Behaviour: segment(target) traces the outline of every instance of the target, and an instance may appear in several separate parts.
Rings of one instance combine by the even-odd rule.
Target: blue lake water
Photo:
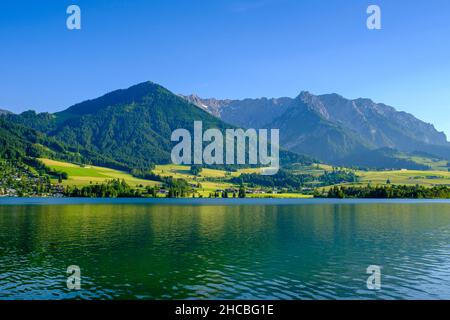
[[[4,199],[0,200],[0,299],[450,299],[450,201],[378,200],[350,200],[192,199]],[[366,283],[368,276],[366,270],[369,265],[381,266],[381,290],[368,290]],[[66,268],[71,265],[79,266],[81,271],[81,290],[69,290],[66,285],[67,277]]]

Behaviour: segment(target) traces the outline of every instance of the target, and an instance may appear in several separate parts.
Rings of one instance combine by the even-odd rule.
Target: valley
[[[10,175],[4,178],[4,195],[37,196],[40,190],[46,190],[42,195],[54,195],[98,197],[206,197],[296,198],[322,196],[337,186],[364,188],[368,186],[423,186],[429,188],[450,186],[450,144],[444,134],[412,115],[397,111],[392,107],[365,99],[349,100],[335,94],[317,96],[303,91],[295,98],[227,100],[203,99],[197,96],[180,96],[153,82],[144,82],[125,89],[113,91],[95,99],[84,101],[54,114],[29,111],[18,114],[4,112],[0,113],[0,158],[7,162]],[[209,164],[197,165],[173,164],[174,142],[171,135],[181,129],[188,138],[196,135],[195,123],[202,123],[202,130],[216,129],[218,137],[229,130],[235,131],[239,128],[276,130],[280,134],[279,171],[272,176],[265,176],[257,164],[225,165]],[[14,165],[26,169],[21,171],[22,186],[19,191],[9,188],[8,182],[18,178]],[[32,181],[50,181],[51,185],[37,188]],[[244,159],[251,156],[249,149],[236,154]]]
[[[350,182],[343,182],[320,186],[320,176],[338,169],[331,166],[322,164],[316,164],[308,166],[302,166],[290,169],[289,173],[295,176],[313,176],[314,180],[301,186],[297,189],[287,188],[269,187],[252,183],[244,183],[246,190],[246,197],[253,198],[310,198],[314,196],[313,190],[316,189],[320,192],[329,190],[335,186],[356,187],[397,185],[414,186],[418,185],[427,187],[442,186],[450,186],[450,172],[441,170],[399,170],[367,171],[339,168],[339,170],[354,173],[358,181]],[[260,168],[247,168],[234,171],[230,171],[207,168],[202,168],[198,174],[193,174],[191,166],[171,164],[167,165],[156,165],[152,171],[155,176],[160,177],[186,181],[190,190],[184,197],[223,197],[223,192],[228,190],[228,197],[233,197],[233,189],[236,194],[241,186],[235,181],[242,175],[260,174]],[[140,190],[145,194],[147,188],[152,187],[157,188],[157,196],[162,197],[167,196],[163,182],[157,180],[141,179],[133,176],[129,173],[103,167],[88,165],[84,166],[48,159],[38,159],[54,171],[67,173],[67,179],[61,180],[61,186],[72,186],[80,187],[95,184],[101,184],[114,179],[119,179],[124,181],[130,186]],[[58,179],[51,179],[53,184],[58,185]]]

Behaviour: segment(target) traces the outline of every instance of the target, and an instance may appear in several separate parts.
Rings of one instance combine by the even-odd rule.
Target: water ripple
[[[277,205],[272,202],[265,205],[247,204],[242,206],[210,205],[169,205],[120,202],[114,204],[102,203],[27,205],[0,205],[0,299],[283,299],[450,299],[450,205],[444,202],[408,203],[310,203]],[[382,269],[382,288],[378,291],[368,290],[366,268],[370,265],[379,265]],[[68,265],[79,265],[82,273],[82,290],[70,291],[66,286]]]

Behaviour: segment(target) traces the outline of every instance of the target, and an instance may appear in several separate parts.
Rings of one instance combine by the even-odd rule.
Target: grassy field
[[[223,179],[228,179],[232,177],[238,177],[242,174],[247,173],[259,173],[261,169],[255,168],[247,168],[238,170],[233,172],[229,172],[222,170],[218,170],[205,168],[201,171],[200,175],[196,177],[190,174],[190,166],[170,165],[158,165],[153,172],[162,176],[171,176],[175,178],[182,178],[193,184],[200,183],[201,187],[197,192],[204,197],[208,197],[210,193],[219,190],[223,190],[229,188],[237,188],[237,186],[222,180]],[[312,197],[298,193],[281,193],[279,194],[248,194],[247,198],[309,198]]]
[[[313,196],[311,195],[306,195],[298,193],[280,193],[276,194],[249,194],[245,196],[248,198],[262,198],[260,199],[266,198],[285,199],[306,199],[313,198]]]
[[[63,185],[80,186],[92,183],[101,183],[113,179],[123,179],[131,186],[136,186],[140,185],[147,186],[153,186],[159,183],[153,181],[136,178],[125,172],[120,171],[103,167],[93,166],[87,166],[83,167],[78,165],[64,162],[47,159],[39,159],[47,166],[58,171],[66,172],[69,176],[68,180],[63,180]]]
[[[399,156],[399,158],[403,158],[403,159],[415,162],[419,164],[422,164],[426,166],[430,167],[431,170],[436,171],[448,171],[448,169],[447,165],[448,161],[431,157],[427,157],[418,155],[413,155],[415,156]]]
[[[392,185],[411,185],[409,186],[420,185],[430,187],[442,185],[446,186],[450,186],[450,172],[446,171],[431,171],[403,170],[397,171],[357,171],[356,173],[361,180],[357,183],[344,183],[339,185],[346,186],[366,186],[370,184],[374,186],[379,185],[386,185],[389,180]],[[322,189],[327,190],[332,186],[329,186]]]
[[[380,185],[387,185],[388,179],[392,185],[408,185],[412,186],[417,185],[421,185],[426,187],[441,186],[439,185],[450,186],[450,172],[444,171],[426,171],[408,170],[406,171],[357,171],[356,173],[361,180],[357,183],[343,183],[338,185],[345,186],[366,186],[369,184],[373,186]],[[327,190],[333,186],[330,186],[320,188]]]
[[[446,171],[434,171],[436,170],[428,171],[403,170],[399,171],[369,171],[371,172],[358,171],[357,175],[361,177],[361,183],[365,184],[369,183],[374,184],[385,184],[389,179],[392,184],[411,185],[423,185],[427,186],[442,185],[450,185],[450,172]]]
[[[59,171],[66,172],[69,176],[67,180],[63,180],[63,185],[77,186],[81,186],[93,183],[101,183],[113,179],[123,179],[131,186],[153,186],[159,184],[158,182],[136,178],[128,173],[103,167],[95,166],[84,166],[58,161],[47,159],[40,159],[44,164],[53,169]],[[261,171],[256,168],[248,168],[239,170],[235,172],[228,172],[224,170],[207,169],[203,169],[199,176],[190,175],[190,166],[176,165],[157,165],[153,171],[156,175],[184,179],[194,185],[200,184],[201,187],[197,189],[197,194],[207,198],[213,192],[230,188],[236,188],[238,187],[224,180],[233,177],[237,177],[243,173],[257,173]],[[300,194],[248,194],[249,198],[306,198],[310,197]]]
[[[431,159],[423,157],[415,157],[414,159],[417,163],[421,163],[428,166],[433,169],[427,170],[396,170],[374,171],[368,171],[356,170],[355,173],[361,180],[357,183],[343,183],[339,185],[352,186],[365,186],[369,184],[374,185],[386,185],[389,180],[392,185],[421,185],[429,187],[440,185],[450,186],[450,173],[447,167],[447,161],[436,159]],[[297,174],[320,174],[324,171],[332,171],[333,167],[328,165],[320,164],[296,171]],[[320,188],[322,189],[328,190],[331,186]]]
[[[107,180],[116,179],[123,179],[131,186],[136,186],[140,185],[147,186],[152,186],[158,184],[158,182],[136,178],[128,173],[103,167],[95,166],[82,166],[65,162],[46,159],[40,159],[44,164],[53,169],[59,171],[66,172],[70,178],[63,180],[63,185],[80,186],[92,183],[101,183]],[[258,169],[244,169],[237,172],[227,172],[223,170],[203,169],[200,175],[196,177],[190,174],[190,166],[174,165],[159,165],[152,171],[156,174],[162,176],[185,179],[192,184],[196,184],[200,183],[202,187],[199,192],[204,196],[208,196],[210,192],[220,189],[233,188],[232,184],[219,180],[227,178],[238,176],[242,173],[258,172]]]
[[[222,180],[240,176],[243,173],[258,173],[261,169],[253,168],[248,168],[239,170],[234,172],[222,170],[203,168],[199,176],[190,175],[190,166],[176,165],[157,165],[153,171],[156,174],[162,176],[171,176],[174,178],[179,178],[187,180],[190,184],[200,184],[201,188],[198,189],[198,193],[204,197],[208,197],[210,193],[219,190],[236,187],[235,185]]]
[[[203,168],[199,176],[195,177],[190,174],[190,166],[180,165],[157,165],[153,171],[156,174],[163,176],[171,176],[175,178],[180,178],[185,179],[189,181],[195,178],[200,180],[210,178],[218,179],[223,178],[236,177],[244,173],[258,173],[261,169],[253,168],[242,169],[235,172],[205,168]]]
[[[196,185],[200,184],[200,188],[196,189],[197,194],[207,197],[213,192],[230,188],[237,188],[237,186],[230,183],[226,180],[232,177],[237,177],[243,173],[258,173],[260,169],[244,169],[234,172],[230,172],[222,170],[206,169],[202,170],[199,176],[195,176],[190,173],[190,166],[176,165],[157,165],[153,171],[156,175],[185,179],[192,185]],[[124,179],[131,186],[151,186],[158,185],[158,182],[136,178],[128,173],[103,167],[93,166],[81,166],[64,162],[46,159],[39,159],[48,166],[58,171],[66,172],[69,176],[68,180],[63,180],[63,185],[80,186],[92,183],[101,183],[113,179]],[[370,184],[375,185],[382,185],[386,184],[388,180],[393,184],[398,185],[422,185],[426,186],[445,185],[450,186],[450,172],[442,170],[436,170],[423,171],[411,170],[385,171],[357,171],[355,172],[360,179],[359,183],[348,183],[342,185],[353,186],[358,186]],[[332,167],[325,165],[314,165],[292,171],[298,174],[322,174],[324,170],[331,171]],[[265,198],[269,197],[278,198],[302,198],[309,197],[301,194],[249,194],[248,197],[253,198]],[[436,167],[440,168],[445,164],[436,162]]]

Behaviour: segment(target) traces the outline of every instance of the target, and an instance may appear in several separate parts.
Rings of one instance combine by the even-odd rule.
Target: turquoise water
[[[450,299],[450,201],[297,200],[205,200],[63,199],[0,199],[0,299],[300,299]],[[368,275],[365,271],[369,265],[381,266],[381,290],[367,290],[366,282]],[[66,268],[75,264],[81,268],[81,290],[68,290]]]

